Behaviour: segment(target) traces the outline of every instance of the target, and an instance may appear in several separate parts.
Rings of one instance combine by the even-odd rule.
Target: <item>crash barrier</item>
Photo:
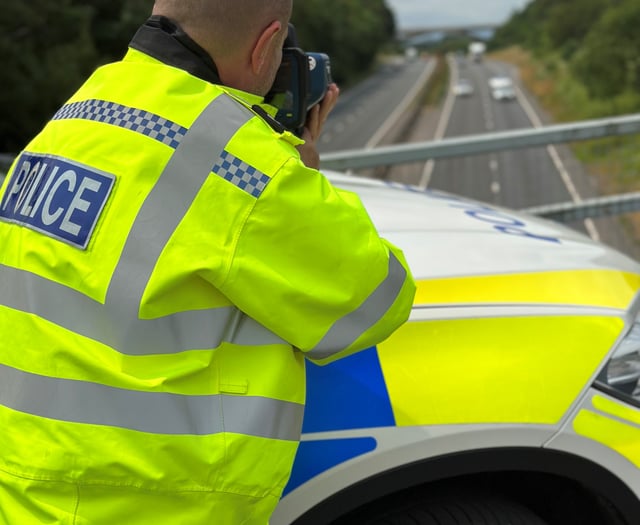
[[[346,150],[322,154],[320,158],[321,168],[342,171],[354,169],[380,167],[447,157],[454,157],[552,144],[596,139],[614,136],[640,133],[640,113],[618,117],[580,121],[540,127],[479,134],[430,141],[381,146],[374,149],[358,150]]]
[[[598,139],[612,136],[636,134],[640,133],[640,114],[632,114],[616,117],[581,121],[530,128],[462,136],[432,141],[387,145],[365,150],[346,150],[322,154],[320,158],[321,168],[343,171],[367,168],[375,168],[450,157],[456,157],[554,144]],[[571,202],[527,208],[526,212],[563,222],[622,214],[640,210],[640,193],[628,193],[612,196],[587,199],[576,202]]]
[[[431,141],[381,146],[373,149],[347,150],[322,154],[320,158],[321,168],[342,171],[356,169],[395,165],[440,158],[453,157],[547,145],[557,143],[589,140],[621,135],[640,134],[640,113],[616,117],[581,121],[501,132],[486,133]],[[608,216],[640,211],[640,192],[636,192],[597,198],[585,199],[577,203],[571,202],[540,206],[529,208],[523,211],[562,222],[568,222],[582,219]],[[0,154],[0,184],[14,157],[7,154]]]
[[[583,220],[587,218],[596,218],[640,211],[640,192],[634,192],[618,195],[586,199],[578,203],[568,202],[537,206],[524,209],[523,211],[560,222],[564,223]]]

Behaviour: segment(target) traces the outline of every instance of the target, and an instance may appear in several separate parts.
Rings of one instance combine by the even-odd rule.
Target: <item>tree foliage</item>
[[[301,46],[307,51],[320,51],[328,54],[331,59],[333,77],[340,83],[347,83],[370,68],[380,50],[393,38],[395,31],[395,22],[392,13],[383,0],[304,0],[295,3],[292,21],[296,27]]]
[[[571,57],[576,50],[580,47],[583,40],[592,28],[594,24],[607,9],[610,2],[601,0],[581,0],[580,9],[576,9],[576,3],[569,0],[564,0],[555,3],[550,10],[548,19],[545,24],[545,30],[548,36],[548,44],[551,50],[559,50],[564,57]]]
[[[3,87],[0,91],[0,105],[3,117],[0,121],[0,152],[15,152],[21,149],[96,67],[120,58],[126,51],[128,43],[137,28],[151,12],[154,0],[3,0],[3,15],[0,19],[0,61],[3,71]],[[371,67],[377,54],[395,33],[395,21],[384,0],[294,0],[294,21],[303,50],[323,52],[330,54],[334,77],[345,85]]]
[[[572,72],[584,85],[590,95],[597,99],[620,95],[640,88],[640,31],[640,3],[636,0],[533,0],[521,11],[513,15],[507,23],[497,30],[491,43],[492,49],[518,44],[540,56],[559,56],[567,62]]]
[[[584,43],[576,53],[572,64],[575,72],[582,81],[588,86],[590,93],[597,97],[604,98],[619,95],[626,91],[638,91],[640,87],[640,31],[640,3],[631,0],[608,11],[594,26],[585,39]]]
[[[81,6],[73,6],[70,0],[53,2],[49,0],[13,1],[4,1],[4,16],[0,18],[0,54],[3,71],[3,87],[0,91],[0,107],[4,108],[3,117],[0,121],[0,135],[3,151],[14,151],[23,145],[26,138],[39,128],[44,120],[54,112],[64,98],[70,94],[76,86],[78,78],[87,71],[91,64],[98,58],[89,33],[89,10]]]

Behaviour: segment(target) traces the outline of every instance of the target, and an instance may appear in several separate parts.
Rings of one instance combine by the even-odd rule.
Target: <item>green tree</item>
[[[127,45],[137,28],[151,12],[154,0],[3,0],[3,16],[0,20],[0,60],[3,70],[3,88],[0,92],[0,106],[3,110],[3,117],[0,121],[0,152],[15,152],[21,149],[98,65],[120,59],[126,51]],[[324,52],[331,56],[333,74],[338,82],[347,84],[370,69],[377,54],[395,34],[395,20],[384,0],[302,0],[294,2],[294,19],[303,49]]]
[[[317,51],[327,53],[331,59],[333,77],[341,84],[348,84],[370,69],[380,51],[395,36],[395,21],[392,13],[383,0],[305,0],[295,3],[292,21],[296,27],[301,46],[308,51]]]
[[[4,108],[3,117],[0,121],[0,151],[17,152],[33,136],[97,66],[121,58],[126,51],[128,42],[141,22],[145,20],[151,11],[153,0],[94,0],[90,3],[80,0],[3,0],[3,16],[0,20],[0,58],[3,69],[3,88],[0,92],[0,107]]]
[[[549,11],[545,26],[551,51],[560,51],[564,57],[569,58],[575,51],[579,49],[584,39],[606,10],[615,4],[615,0],[581,0],[577,2],[573,0],[562,0],[556,2]]]
[[[552,10],[556,4],[558,0],[534,0],[528,4],[520,11],[514,13],[507,23],[497,29],[490,43],[490,49],[494,49],[511,46],[516,44],[535,52],[541,52],[548,47],[547,44],[548,36],[545,30],[545,25],[550,16]]]
[[[92,0],[90,4],[90,31],[101,62],[105,63],[120,59],[126,51],[128,43],[141,23],[150,15],[153,5],[153,0]],[[78,6],[87,5],[86,0],[72,0],[73,4]]]
[[[3,70],[3,87],[0,91],[0,107],[4,108],[3,117],[0,121],[0,151],[14,152],[22,148],[29,137],[36,133],[55,111],[63,100],[72,93],[87,70],[91,68],[97,57],[89,32],[90,12],[86,7],[72,5],[71,0],[31,0],[27,2],[20,0],[3,0],[3,15],[0,19],[0,58]]]
[[[638,52],[640,48],[640,4],[635,0],[628,0],[608,10],[590,31],[572,63],[572,69],[587,88],[590,94],[599,98],[606,98],[618,95],[626,91],[637,91],[640,87],[640,56]]]

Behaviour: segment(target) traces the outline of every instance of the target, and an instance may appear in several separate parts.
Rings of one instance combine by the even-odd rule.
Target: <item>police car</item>
[[[640,305],[640,263],[555,223],[439,192],[335,175],[332,181],[359,194],[382,235],[403,249],[419,286],[410,320],[384,343],[325,366],[307,365],[308,393],[302,440],[291,478],[270,525],[352,524],[481,525],[637,525],[640,521],[640,322],[636,319]]]

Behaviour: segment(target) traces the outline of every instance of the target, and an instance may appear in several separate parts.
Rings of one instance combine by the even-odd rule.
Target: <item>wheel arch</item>
[[[378,500],[428,484],[441,483],[476,475],[520,472],[552,475],[582,487],[606,500],[615,510],[616,516],[624,520],[616,523],[631,525],[640,513],[640,501],[623,481],[602,466],[587,459],[566,452],[537,448],[506,448],[502,449],[485,449],[448,454],[399,466],[366,478],[330,496],[293,521],[292,525],[324,525],[362,507],[372,504]]]

